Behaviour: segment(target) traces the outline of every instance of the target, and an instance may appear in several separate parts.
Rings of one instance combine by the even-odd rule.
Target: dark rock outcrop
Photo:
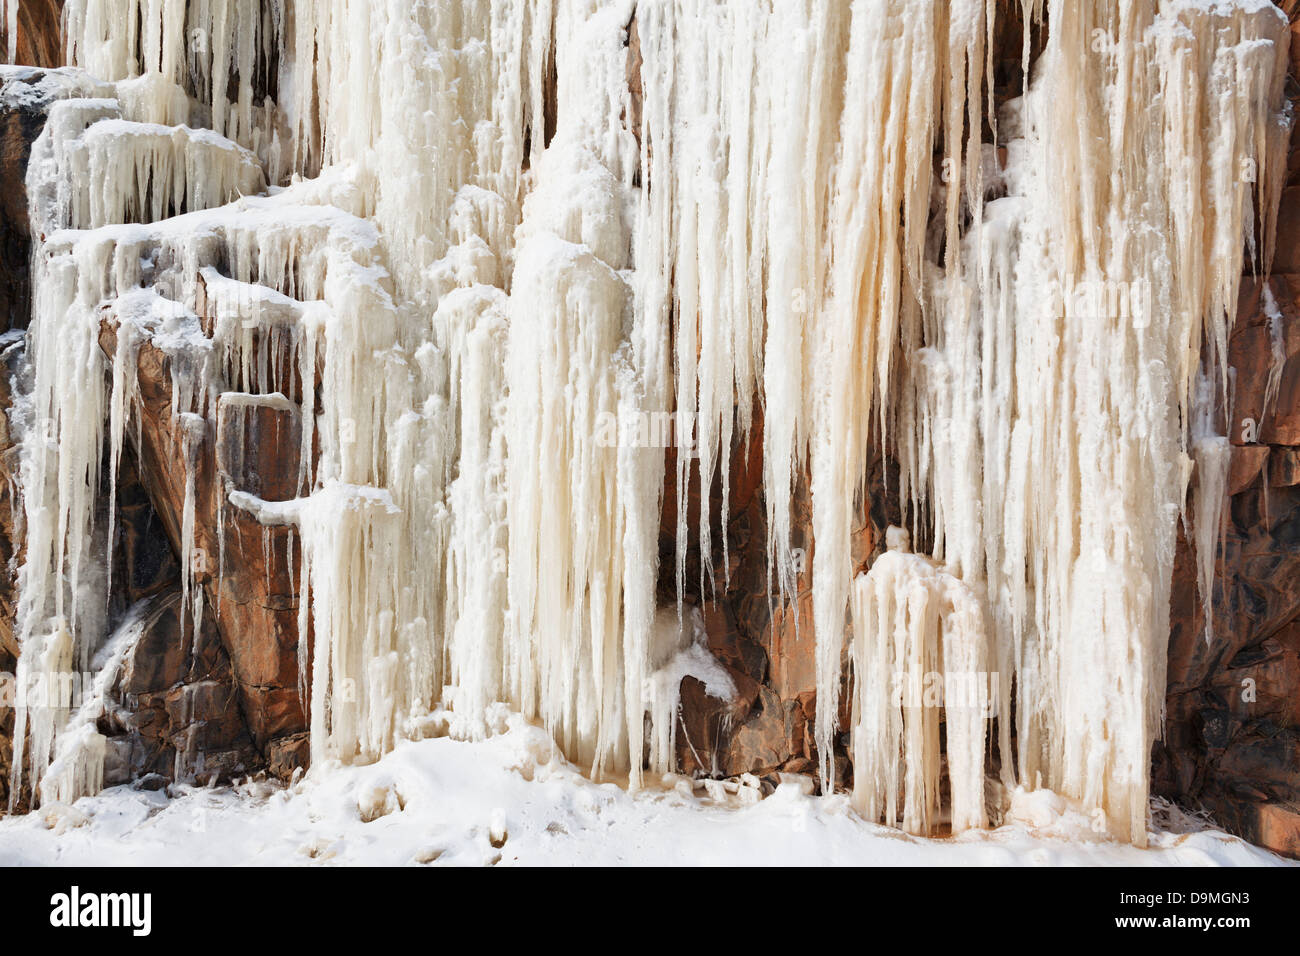
[[[307,726],[298,692],[297,574],[290,566],[287,527],[263,527],[251,516],[225,501],[227,488],[251,492],[269,500],[293,498],[298,472],[298,424],[291,414],[273,406],[239,404],[224,408],[218,422],[202,420],[200,436],[185,435],[185,419],[173,416],[170,358],[149,340],[138,349],[136,364],[142,480],[174,553],[181,554],[187,470],[193,470],[195,527],[193,545],[186,557],[195,587],[202,588],[205,611],[215,622],[229,656],[239,699],[253,739],[262,752],[274,738],[300,733]],[[110,318],[102,324],[101,345],[109,357],[116,356],[116,326]]]
[[[1156,789],[1180,802],[1208,808],[1220,823],[1260,844],[1291,855],[1300,855],[1300,626],[1300,489],[1293,464],[1300,451],[1300,276],[1285,273],[1270,280],[1273,296],[1282,313],[1280,339],[1263,305],[1260,286],[1252,281],[1243,291],[1238,327],[1230,343],[1230,362],[1235,371],[1234,407],[1228,434],[1234,444],[1223,542],[1217,559],[1212,624],[1208,634],[1196,581],[1194,547],[1182,539],[1173,590],[1165,739],[1156,748]],[[1275,401],[1268,398],[1270,371],[1281,370]]]
[[[168,780],[204,782],[230,779],[259,769],[265,764],[249,737],[239,704],[229,658],[210,619],[196,633],[183,613],[181,589],[174,585],[133,609],[141,622],[140,635],[118,675],[99,726],[108,739],[104,780],[107,787],[155,776]]]
[[[1216,562],[1212,628],[1207,636],[1201,601],[1197,593],[1194,550],[1181,539],[1172,598],[1165,739],[1155,747],[1154,789],[1184,804],[1209,809],[1219,824],[1265,847],[1300,858],[1300,592],[1300,131],[1293,137],[1279,219],[1270,308],[1259,282],[1249,278],[1243,285],[1236,326],[1228,348],[1234,383],[1228,433],[1233,446],[1223,540]],[[1300,93],[1294,78],[1300,74],[1300,2],[1281,3],[1292,20],[1291,91]]]

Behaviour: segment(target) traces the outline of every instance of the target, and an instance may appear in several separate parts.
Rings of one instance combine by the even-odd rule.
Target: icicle
[[[622,525],[617,483],[618,447],[600,441],[600,417],[618,414],[613,365],[629,294],[618,274],[584,247],[542,233],[521,243],[515,278],[509,353],[510,408],[509,459],[511,658],[512,695],[528,714],[539,716],[570,754],[599,770],[608,762],[618,765],[627,760],[624,688],[614,678],[622,651],[618,596],[622,573]]]
[[[506,298],[501,291],[480,286],[462,290],[442,298],[434,323],[445,323],[448,351],[459,367],[452,381],[459,394],[459,471],[448,491],[448,506],[458,517],[450,532],[447,573],[448,585],[447,628],[455,710],[465,725],[457,735],[476,739],[486,734],[485,716],[488,705],[507,696],[504,682],[506,595],[509,535],[506,508],[506,408],[500,398],[506,391],[505,356],[507,333]]]
[[[700,609],[692,607],[680,618],[675,608],[662,608],[656,613],[654,634],[650,655],[650,670],[644,691],[645,711],[650,717],[651,736],[648,760],[651,771],[663,775],[675,766],[682,681],[689,676],[699,681],[708,696],[723,700],[735,697],[736,689],[732,678],[707,649],[707,634]]]
[[[819,335],[817,417],[812,443],[812,484],[815,549],[813,563],[814,613],[817,638],[817,690],[816,738],[823,789],[830,790],[833,730],[837,718],[843,637],[852,575],[850,535],[866,476],[869,428],[887,399],[894,351],[902,329],[916,323],[930,185],[929,165],[940,111],[935,77],[940,75],[939,41],[942,17],[936,4],[890,3],[884,12],[875,4],[853,4],[839,163],[829,218],[832,266],[830,299],[818,321]]]
[[[201,563],[195,540],[196,475],[199,465],[199,456],[207,435],[207,423],[203,417],[186,411],[180,417],[182,467],[185,475],[183,496],[181,542],[182,588],[181,615],[190,614],[192,618],[191,640],[197,640],[201,628],[203,599],[201,591],[195,589],[195,575]]]
[[[1262,293],[1261,302],[1268,326],[1270,344],[1271,362],[1267,379],[1261,416],[1261,420],[1269,414],[1270,410],[1275,410],[1287,358],[1283,321],[1284,317],[1269,284],[1266,282],[1261,285]]]
[[[298,515],[302,541],[301,592],[299,630],[302,644],[309,631],[314,634],[314,657],[312,665],[311,747],[313,764],[330,759],[376,758],[392,746],[400,713],[400,689],[397,685],[398,636],[393,622],[396,605],[396,546],[400,513],[386,491],[330,481],[307,501]]]
[[[657,546],[655,534],[664,452],[618,427],[620,412],[659,410],[639,403],[666,394],[657,366],[643,367],[632,291],[620,271],[628,265],[633,233],[625,218],[636,155],[635,139],[617,117],[627,87],[620,28],[627,12],[607,7],[588,19],[578,15],[587,5],[563,4],[556,18],[560,119],[554,140],[539,160],[537,186],[526,202],[512,285],[506,379],[509,383],[507,484],[509,495],[509,619],[506,668],[512,702],[543,721],[569,753],[594,771],[630,768],[633,787],[639,784],[642,765],[644,677],[648,675]],[[646,480],[657,463],[658,478]],[[624,339],[630,325],[635,342]]]
[[[676,414],[694,432],[697,455],[678,455],[678,589],[685,588],[686,498],[692,471],[701,481],[699,543],[703,576],[711,582],[714,525],[728,525],[731,446],[737,435],[744,441],[753,423],[755,399],[766,393],[764,442],[775,578],[783,597],[794,590],[788,500],[803,454],[809,408],[804,408],[813,338],[809,333],[822,297],[826,263],[816,239],[822,227],[834,153],[833,128],[838,115],[847,19],[842,3],[791,0],[773,5],[682,0],[638,9],[637,23],[643,58],[643,160],[649,185],[642,228],[661,233],[645,237],[647,258],[638,269],[658,286],[646,308],[663,309],[671,297],[675,315],[674,358]],[[712,516],[709,492],[717,475],[723,492],[721,514]],[[765,350],[780,360],[764,364]],[[722,34],[729,38],[725,45],[710,41]]]
[[[133,221],[158,221],[172,214],[205,209],[224,204],[239,195],[261,192],[266,184],[255,156],[232,142],[209,132],[121,120],[121,108],[115,99],[74,99],[53,104],[45,131],[34,146],[28,175],[36,188],[36,224],[47,233],[62,228],[90,228]]]
[[[1159,727],[1176,525],[1194,456],[1200,477],[1193,505],[1201,590],[1208,620],[1229,447],[1213,426],[1220,399],[1208,377],[1194,390],[1198,355],[1205,347],[1205,369],[1226,388],[1226,349],[1242,268],[1242,243],[1254,241],[1253,198],[1266,210],[1276,174],[1275,129],[1289,125],[1279,84],[1283,19],[1264,4],[1049,3],[1047,45],[1028,94],[1008,107],[1001,124],[1008,137],[1007,197],[988,204],[955,248],[950,205],[947,274],[932,287],[936,322],[918,356],[919,456],[905,465],[905,481],[928,493],[936,550],[969,580],[988,585],[1004,694],[1015,676],[1019,780],[1030,786],[1039,781],[1101,813],[1112,834],[1144,843],[1150,745]],[[1103,686],[1080,678],[1122,669],[1126,677]],[[1009,741],[1002,726],[1004,773]]]
[[[767,175],[767,233],[768,279],[765,294],[767,330],[763,353],[777,358],[763,363],[763,453],[768,521],[769,570],[783,599],[793,596],[795,560],[790,550],[791,524],[790,503],[794,481],[803,469],[814,407],[810,397],[816,392],[814,367],[819,317],[824,307],[829,263],[825,244],[806,238],[823,236],[827,222],[830,184],[841,108],[840,88],[844,82],[843,42],[847,35],[847,8],[844,4],[819,2],[810,4],[777,4],[769,31],[767,57],[781,57],[781,70],[760,69],[760,75],[775,80],[765,125],[783,134],[771,137],[771,160]]]
[[[145,76],[160,89],[178,87],[202,103],[214,130],[269,158],[274,135],[272,110],[255,103],[254,84],[259,76],[269,76],[272,54],[281,54],[286,10],[283,0],[83,0],[65,0],[63,17],[66,61],[104,80],[124,80]],[[229,87],[232,76],[237,86]]]
[[[144,631],[146,620],[142,613],[144,605],[136,605],[128,614],[97,655],[94,678],[87,686],[81,688],[76,710],[59,736],[54,757],[40,781],[40,804],[71,803],[83,796],[95,795],[102,789],[106,739],[99,731],[98,722],[103,714],[108,696],[121,673],[123,663],[131,653]]]
[[[7,63],[12,64],[17,63],[17,55],[20,0],[4,0],[4,10],[6,21],[6,31],[8,44],[7,51]]]
[[[22,426],[20,452],[26,529],[26,555],[18,573],[18,604],[15,627],[20,647],[20,679],[55,683],[71,676],[72,668],[85,673],[102,636],[107,594],[106,574],[95,556],[105,552],[95,541],[95,505],[98,493],[108,399],[105,359],[99,347],[99,303],[105,299],[104,279],[111,274],[113,244],[85,242],[77,246],[46,245],[35,252],[36,308],[29,334],[30,393],[18,396]],[[24,766],[24,737],[30,725],[32,745],[26,755],[32,779],[38,782],[48,763],[55,734],[68,714],[65,707],[18,708],[11,799],[18,793]]]
[[[119,313],[116,348],[113,363],[109,418],[110,452],[109,474],[110,484],[106,564],[109,571],[110,579],[106,597],[111,593],[113,557],[116,542],[117,480],[125,443],[126,429],[133,412],[138,390],[138,358],[139,348],[144,338],[144,331],[138,323]]]
[[[952,833],[987,825],[984,797],[987,727],[995,705],[989,664],[992,658],[983,602],[976,592],[946,570],[920,556],[910,554],[906,531],[890,528],[890,550],[877,559],[868,573],[857,576],[851,599],[853,640],[851,652],[855,685],[853,701],[854,804],[867,819],[900,826],[910,834],[933,834],[939,821],[941,772],[940,721],[945,724]]]

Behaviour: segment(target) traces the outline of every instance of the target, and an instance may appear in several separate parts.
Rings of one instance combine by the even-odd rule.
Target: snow
[[[823,800],[806,794],[796,778],[759,802],[743,796],[748,787],[697,788],[672,776],[633,794],[613,783],[593,783],[581,770],[560,759],[550,735],[514,716],[502,734],[474,743],[441,738],[401,742],[376,764],[323,767],[287,788],[260,782],[211,789],[177,786],[172,793],[113,788],[103,794],[0,822],[0,865],[146,865],[311,866],[361,865],[520,866],[536,865],[761,866],[895,865],[918,866],[1273,866],[1287,862],[1156,803],[1163,826],[1151,831],[1144,851],[1095,832],[1091,819],[1048,791],[1012,795],[1011,823],[950,839],[922,839],[863,821],[843,796]]]

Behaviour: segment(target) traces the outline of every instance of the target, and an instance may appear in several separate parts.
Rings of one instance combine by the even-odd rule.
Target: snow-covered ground
[[[178,788],[173,795],[123,788],[0,823],[0,865],[290,865],[296,864],[609,865],[1153,865],[1158,866],[1283,865],[1287,862],[1163,805],[1148,850],[1141,850],[1097,837],[1084,816],[1050,793],[1016,794],[1005,826],[948,840],[919,839],[863,822],[842,797],[815,799],[790,782],[759,801],[757,791],[709,792],[681,780],[635,795],[613,784],[594,784],[559,757],[548,734],[513,716],[506,732],[476,744],[440,737],[405,743],[373,766],[331,768],[285,788],[261,782],[216,789]]]

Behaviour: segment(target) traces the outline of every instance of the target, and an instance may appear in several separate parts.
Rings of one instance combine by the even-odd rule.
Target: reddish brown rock
[[[298,474],[298,425],[290,411],[264,406],[222,402],[219,422],[189,419],[196,433],[186,440],[184,419],[172,417],[172,381],[168,357],[151,343],[145,341],[137,354],[142,477],[173,550],[180,553],[187,467],[193,468],[196,516],[194,542],[186,559],[229,653],[238,692],[254,741],[263,749],[274,737],[301,732],[307,726],[298,692],[297,655],[297,572],[289,567],[288,527],[265,527],[226,500],[226,489],[244,491],[271,499],[292,497]],[[106,319],[100,341],[108,356],[117,354],[114,323]]]
[[[1277,447],[1272,450],[1268,465],[1268,479],[1270,487],[1288,487],[1300,485],[1300,448],[1292,447]]]
[[[214,782],[252,773],[264,764],[254,747],[240,707],[228,656],[211,618],[195,633],[188,614],[182,614],[180,588],[175,585],[137,605],[133,612],[142,621],[139,639],[126,657],[109,695],[111,702],[99,725],[109,739],[104,777],[107,785],[129,783],[155,774],[165,780]]]
[[[693,478],[688,499],[688,517],[692,533],[687,563],[688,601],[702,604],[711,652],[727,667],[739,689],[744,706],[708,699],[699,683],[688,680],[683,684],[678,756],[683,772],[726,777],[742,773],[815,772],[816,758],[813,729],[816,703],[815,638],[812,610],[812,560],[811,503],[806,479],[797,482],[792,502],[792,544],[799,569],[795,593],[783,602],[768,578],[766,503],[761,464],[763,418],[758,410],[750,435],[739,437],[731,456],[730,514],[726,532],[729,559],[727,579],[719,581],[719,598],[689,590],[697,566],[698,479]],[[879,473],[866,500],[878,506],[875,514],[864,508],[853,536],[855,568],[867,568],[887,523],[898,518],[886,514]],[[675,545],[675,505],[666,501],[661,537],[664,560],[661,600],[673,600],[672,556]],[[721,515],[722,498],[720,480],[711,493],[710,514]],[[715,528],[714,566],[723,564],[721,528]],[[847,727],[847,694],[841,694],[840,726]],[[840,783],[847,781],[848,764],[839,752]],[[675,486],[675,467],[670,456],[666,485]]]
[[[18,4],[16,57],[14,63],[22,65],[45,67],[55,67],[64,64],[64,53],[61,26],[63,0],[15,0]],[[7,52],[10,41],[7,22],[0,18],[0,48]]]
[[[1233,445],[1227,484],[1227,494],[1231,496],[1246,490],[1257,482],[1269,460],[1270,452],[1269,446],[1254,444],[1250,445]]]
[[[272,775],[285,782],[291,781],[298,772],[306,770],[310,764],[310,738],[308,733],[300,733],[278,738],[268,744],[267,769]]]
[[[1265,314],[1258,285],[1253,282],[1244,282],[1239,310],[1241,317],[1229,343],[1229,363],[1235,371],[1233,395],[1233,418],[1228,435],[1235,444],[1248,445],[1256,443],[1291,446],[1300,445],[1300,275],[1281,274],[1269,280],[1274,298],[1282,314],[1280,339],[1275,340],[1275,330]],[[1281,362],[1279,386],[1274,399],[1266,405],[1269,379],[1274,372],[1276,346]]]
[[[1300,806],[1295,803],[1267,802],[1256,807],[1253,821],[1242,828],[1247,837],[1260,845],[1272,848],[1278,853],[1295,858],[1300,858]]]
[[[1230,438],[1236,443],[1229,480],[1226,531],[1216,564],[1212,633],[1207,640],[1191,544],[1181,538],[1172,597],[1165,740],[1156,746],[1154,775],[1156,790],[1185,804],[1209,808],[1219,823],[1278,852],[1295,852],[1280,807],[1300,796],[1300,754],[1295,745],[1300,726],[1300,515],[1300,487],[1296,469],[1300,421],[1300,281],[1289,275],[1272,279],[1274,296],[1283,314],[1283,353],[1287,357],[1276,402],[1265,407],[1268,378],[1274,363],[1274,340],[1257,285],[1245,282],[1237,330],[1231,340],[1230,357],[1235,376],[1235,409]]]

